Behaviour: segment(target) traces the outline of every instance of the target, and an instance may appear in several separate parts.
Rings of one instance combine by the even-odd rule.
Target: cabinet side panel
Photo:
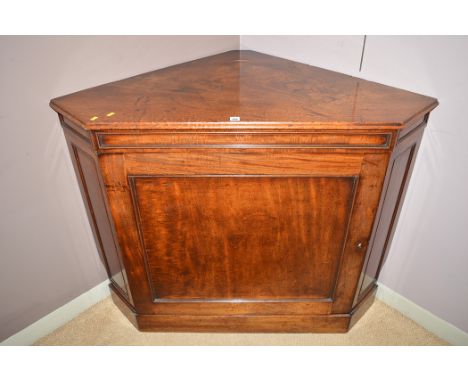
[[[359,292],[356,296],[355,303],[359,301],[374,284],[378,277],[379,272],[388,254],[389,246],[394,233],[401,208],[415,161],[416,154],[421,140],[425,125],[424,123],[399,139],[396,146],[389,165],[386,182],[382,196],[382,200],[379,213],[375,223],[376,225],[374,234],[371,240],[371,244],[364,268],[360,278],[360,287]]]
[[[96,158],[91,145],[91,141],[66,125],[64,125],[64,131],[82,196],[84,201],[88,217],[101,259],[111,280],[127,299],[131,300],[127,285],[126,275],[113,234],[110,218],[107,212],[106,204],[99,177],[99,169]]]

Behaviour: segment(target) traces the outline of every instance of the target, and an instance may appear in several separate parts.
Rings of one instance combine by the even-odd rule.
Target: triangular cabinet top
[[[50,104],[54,110],[81,127],[90,130],[129,129],[195,129],[214,128],[219,129],[273,127],[287,129],[349,129],[370,128],[401,129],[430,111],[437,106],[437,99],[335,72],[256,52],[255,51],[232,51],[157,70],[53,99]]]

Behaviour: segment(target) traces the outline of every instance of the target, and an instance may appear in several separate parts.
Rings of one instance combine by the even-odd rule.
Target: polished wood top
[[[327,70],[251,51],[230,51],[224,53],[173,66],[77,92],[51,100],[51,107],[68,119],[89,130],[147,128],[151,129],[234,128],[255,128],[275,125],[279,128],[316,129],[354,129],[362,127],[402,128],[416,117],[420,117],[437,106],[436,99]],[[230,121],[230,117],[239,117],[241,121]]]

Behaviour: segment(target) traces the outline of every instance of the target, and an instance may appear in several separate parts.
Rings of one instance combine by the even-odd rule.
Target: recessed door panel
[[[171,300],[294,299],[330,299],[333,294],[350,218],[357,180],[356,176],[255,176],[216,175],[147,176],[130,176],[134,205],[144,252],[149,280],[154,300]]]

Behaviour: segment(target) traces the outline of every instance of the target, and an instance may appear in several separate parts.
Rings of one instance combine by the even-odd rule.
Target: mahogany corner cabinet
[[[346,332],[373,303],[379,272],[386,257],[429,113],[438,105],[436,99],[308,65],[250,51],[231,51],[162,69],[52,99],[51,106],[59,115],[99,252],[108,272],[113,301],[137,328],[144,331],[247,332]]]

